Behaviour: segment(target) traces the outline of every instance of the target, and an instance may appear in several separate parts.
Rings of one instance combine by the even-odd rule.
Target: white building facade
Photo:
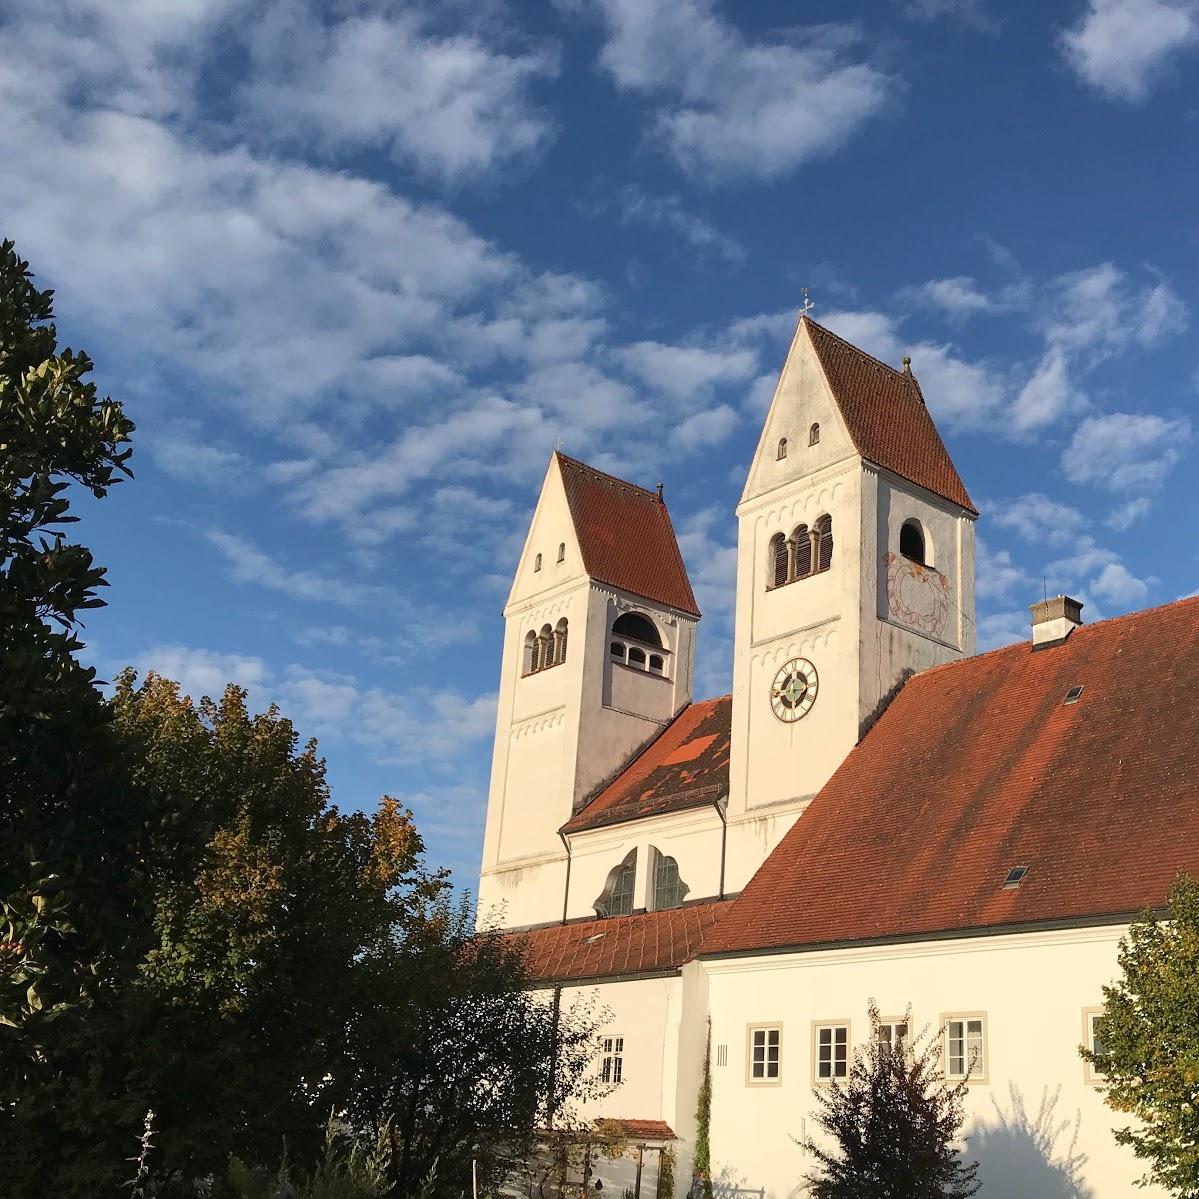
[[[662,497],[557,454],[552,458],[507,605],[498,719],[480,888],[480,919],[520,936],[540,984],[571,998],[596,992],[607,1011],[603,1070],[620,1081],[593,1114],[627,1121],[648,1149],[642,1194],[654,1186],[656,1147],[674,1147],[677,1194],[690,1188],[696,1102],[705,1056],[712,1062],[712,1173],[720,1194],[802,1195],[813,1162],[801,1143],[815,1133],[813,1088],[836,1084],[869,1031],[867,1003],[876,1002],[893,1035],[940,1037],[945,1071],[970,1076],[965,1156],[980,1161],[981,1195],[1110,1198],[1132,1194],[1139,1163],[1114,1141],[1098,1078],[1081,1059],[1131,915],[1162,900],[1173,873],[1199,864],[1199,798],[1182,784],[1180,645],[1199,649],[1199,603],[1188,601],[1083,629],[1072,600],[1037,605],[1037,641],[974,655],[974,508],[927,411],[912,370],[881,364],[804,317],[797,327],[738,506],[739,538],[732,696],[693,700],[696,606]],[[599,1165],[611,1185],[630,1186],[628,1165]],[[1129,670],[1146,672],[1146,686],[1130,695]]]

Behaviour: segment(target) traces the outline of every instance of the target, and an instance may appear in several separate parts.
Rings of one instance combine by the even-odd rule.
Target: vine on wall
[[[710,1133],[712,1090],[711,1061],[711,1027],[709,1019],[705,1048],[703,1074],[697,1102],[696,1117],[697,1125],[694,1160],[692,1193],[693,1199],[713,1199],[711,1171]]]

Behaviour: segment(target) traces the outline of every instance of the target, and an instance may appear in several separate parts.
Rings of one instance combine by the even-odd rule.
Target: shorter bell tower
[[[585,801],[644,745],[657,735],[692,698],[696,625],[699,613],[663,498],[556,452],[551,459],[505,608],[505,632],[479,899],[479,919],[519,928],[562,919],[567,876],[567,854],[559,829]]]

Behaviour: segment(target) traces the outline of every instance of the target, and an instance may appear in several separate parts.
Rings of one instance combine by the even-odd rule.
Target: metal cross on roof
[[[800,311],[801,316],[807,315],[813,310],[814,306],[809,296],[807,287],[800,289],[804,299],[803,305]]]

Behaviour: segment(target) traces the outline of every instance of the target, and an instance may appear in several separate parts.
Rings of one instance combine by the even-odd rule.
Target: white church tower
[[[569,866],[566,846],[559,830],[588,797],[691,702],[698,611],[661,491],[646,491],[556,452],[551,459],[504,611],[506,624],[479,897],[479,919],[516,928],[563,920]]]
[[[803,316],[797,328],[767,415],[737,512],[739,522],[732,737],[728,811],[728,892],[739,891],[869,727],[898,686],[913,672],[974,653],[974,523],[977,513],[936,430],[906,359],[902,371],[877,361]]]

